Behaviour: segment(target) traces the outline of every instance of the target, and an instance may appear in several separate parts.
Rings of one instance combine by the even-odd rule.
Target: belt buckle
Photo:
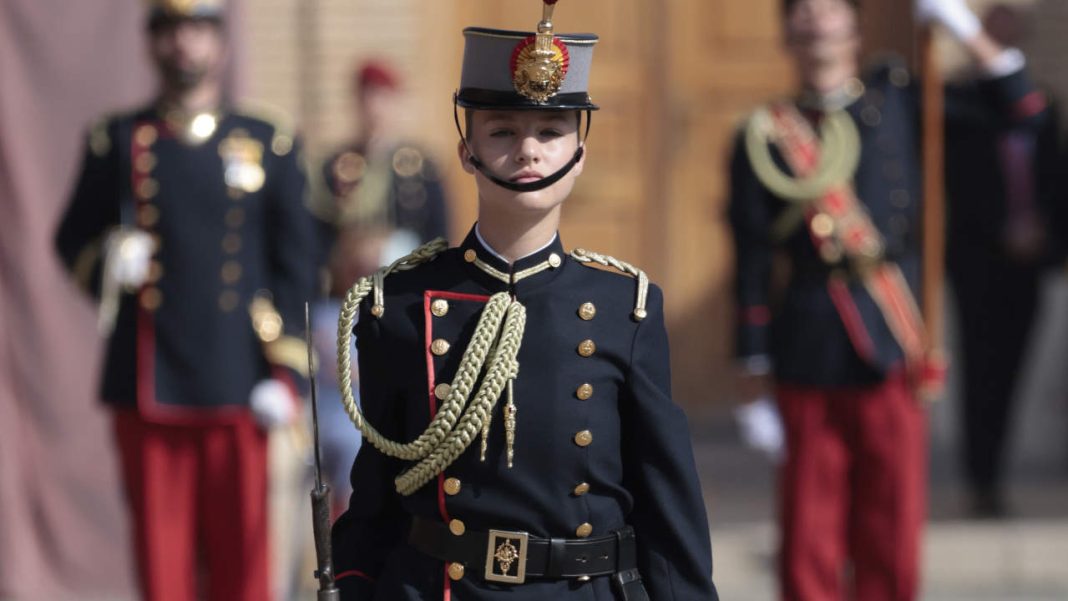
[[[514,584],[521,584],[525,582],[528,541],[529,535],[525,532],[490,530],[488,534],[488,539],[484,577],[486,581]]]

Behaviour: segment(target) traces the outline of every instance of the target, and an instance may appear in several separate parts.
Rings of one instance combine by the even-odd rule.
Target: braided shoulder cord
[[[571,253],[572,258],[584,264],[594,263],[613,268],[637,278],[637,289],[635,307],[632,315],[636,321],[642,321],[647,315],[646,302],[649,284],[648,276],[641,270],[628,263],[609,256],[579,248],[575,248]]]
[[[338,373],[343,405],[354,424],[377,449],[387,455],[419,463],[399,476],[395,482],[399,493],[409,495],[446,468],[467,448],[480,429],[487,436],[490,416],[504,387],[518,374],[517,356],[525,324],[525,308],[505,293],[499,293],[490,298],[481,315],[474,334],[462,358],[450,392],[428,427],[417,439],[409,443],[399,443],[384,436],[367,421],[355,401],[351,381],[351,331],[360,304],[373,290],[375,297],[372,314],[380,317],[384,312],[382,284],[388,273],[412,268],[431,259],[444,248],[445,241],[438,239],[369,277],[361,278],[348,292],[340,312],[338,330]],[[474,402],[468,405],[467,400],[487,360],[489,364]],[[515,437],[513,425],[508,447],[511,456],[511,439]],[[514,415],[514,405],[509,397],[509,407]]]
[[[760,182],[774,194],[788,201],[804,204],[821,197],[831,188],[848,182],[854,176],[860,157],[860,137],[851,116],[843,110],[829,112],[821,125],[819,135],[821,142],[819,166],[811,176],[800,178],[786,174],[777,165],[771,155],[769,142],[774,136],[775,125],[768,107],[762,107],[751,116],[745,130],[745,149],[751,165]]]

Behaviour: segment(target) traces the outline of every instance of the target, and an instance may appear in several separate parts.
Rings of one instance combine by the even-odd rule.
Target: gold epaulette
[[[637,282],[637,287],[635,305],[632,315],[636,321],[642,321],[647,315],[646,305],[649,283],[646,273],[630,264],[610,256],[604,255],[581,248],[576,248],[571,253],[572,258],[590,268],[595,263],[602,266],[614,268],[624,274],[635,278]]]
[[[295,128],[292,120],[285,111],[280,108],[270,104],[258,101],[244,101],[234,110],[235,114],[259,120],[271,125],[274,129],[271,144],[272,151],[278,156],[285,156],[293,149],[295,136]]]
[[[369,287],[371,289],[363,291],[365,296],[368,291],[374,295],[370,312],[375,317],[381,317],[385,311],[384,288],[385,277],[394,272],[410,270],[421,264],[431,261],[439,254],[448,248],[448,243],[445,238],[439,237],[416,248],[409,254],[378,270],[370,276],[362,278],[353,289]]]

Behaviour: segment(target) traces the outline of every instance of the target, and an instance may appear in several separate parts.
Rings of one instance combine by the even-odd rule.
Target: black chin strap
[[[586,125],[585,132],[579,146],[568,163],[552,174],[543,178],[528,183],[515,183],[501,178],[492,173],[478,157],[471,150],[466,137],[460,125],[457,105],[454,98],[454,119],[457,130],[468,153],[471,164],[484,176],[498,186],[516,192],[526,192],[542,190],[558,182],[571,171],[584,155],[584,146],[589,134],[592,118],[592,111],[586,109]]]

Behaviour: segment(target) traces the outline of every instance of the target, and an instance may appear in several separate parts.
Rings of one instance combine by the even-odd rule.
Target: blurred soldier
[[[312,208],[319,218],[326,296],[313,309],[317,343],[322,353],[321,379],[325,384],[336,380],[336,350],[333,338],[341,299],[351,282],[396,259],[422,243],[448,235],[448,207],[438,169],[422,149],[400,137],[399,121],[403,110],[403,91],[399,75],[384,62],[373,60],[362,62],[354,73],[352,88],[358,131],[352,140],[324,161]],[[321,436],[324,466],[337,500],[345,499],[350,491],[347,475],[360,445],[360,437],[344,414],[336,386],[325,386],[319,391],[322,395]]]
[[[323,189],[316,193],[314,208],[317,215],[329,224],[328,230],[346,226],[398,229],[409,233],[420,243],[448,235],[448,210],[439,170],[421,149],[400,137],[399,118],[404,108],[402,87],[397,73],[381,61],[368,61],[360,65],[352,82],[358,130],[353,140],[327,159],[322,167]],[[332,240],[333,236],[328,233],[323,239]]]
[[[1005,514],[1003,474],[1007,433],[1012,422],[1011,405],[1023,356],[1037,309],[1042,269],[1052,258],[1048,225],[1058,203],[1065,203],[1060,186],[1060,131],[1054,110],[1039,128],[1014,124],[979,94],[964,86],[950,97],[957,100],[951,110],[970,117],[953,121],[947,135],[946,168],[949,205],[947,263],[958,306],[963,368],[962,425],[964,466],[971,497],[971,510],[977,517],[996,517]],[[1016,45],[1027,35],[1025,17],[1014,8],[997,4],[986,14],[986,29],[1000,44]]]
[[[934,376],[916,300],[920,256],[917,249],[920,181],[917,94],[905,69],[887,64],[859,80],[858,3],[854,0],[784,0],[785,44],[796,66],[801,86],[794,98],[767,104],[753,113],[737,146],[731,167],[730,212],[737,252],[738,350],[742,392],[751,400],[775,398],[785,429],[785,461],[781,473],[781,586],[783,599],[808,601],[852,598],[865,601],[910,600],[917,595],[919,545],[925,508],[926,420],[915,392]],[[986,73],[980,87],[984,98],[1008,123],[1031,124],[1044,112],[1045,102],[1026,79],[1021,52],[1001,47],[982,31],[978,20],[961,0],[919,0],[918,15],[943,25],[962,43]]]
[[[219,0],[156,0],[148,15],[149,49],[161,79],[158,97],[149,107],[103,119],[91,129],[80,177],[56,237],[57,250],[80,284],[101,301],[102,322],[110,332],[100,396],[114,411],[116,434],[133,524],[143,599],[190,601],[205,592],[209,600],[268,600],[267,428],[288,422],[298,414],[297,387],[307,360],[300,336],[303,303],[314,291],[313,228],[303,204],[305,180],[298,166],[294,140],[287,130],[229,107],[221,97],[221,79],[227,51]],[[207,581],[198,587],[197,575],[203,565]]]
[[[555,0],[547,0],[537,34],[468,27],[458,104],[466,110],[467,127],[457,148],[465,171],[474,177],[479,193],[478,221],[458,248],[447,248],[442,240],[424,246],[391,267],[358,281],[346,298],[339,327],[345,349],[355,314],[363,415],[354,406],[346,370],[338,373],[347,406],[366,437],[352,470],[353,496],[333,530],[334,563],[343,600],[501,599],[529,601],[552,599],[715,600],[708,529],[684,413],[672,402],[662,292],[635,266],[582,249],[566,253],[558,233],[561,208],[585,165],[582,114],[595,110],[586,88],[596,35],[554,35],[551,17]],[[597,262],[611,271],[588,267]]]

